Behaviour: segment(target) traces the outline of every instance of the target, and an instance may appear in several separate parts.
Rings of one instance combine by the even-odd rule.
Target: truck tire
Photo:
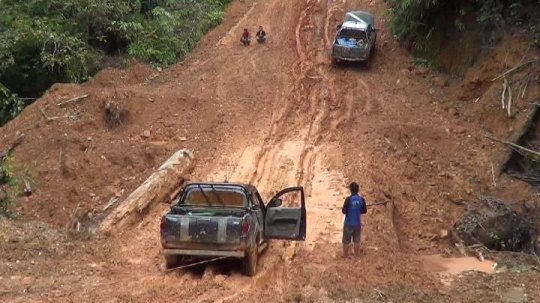
[[[364,61],[364,65],[368,71],[371,67],[372,63],[372,53],[370,53],[369,55],[368,53],[368,58]]]
[[[169,269],[174,268],[179,266],[180,262],[180,257],[176,255],[166,254],[164,256],[166,269]]]
[[[251,277],[255,275],[257,271],[258,255],[258,245],[254,243],[249,249],[246,256],[242,259],[242,271],[244,275]]]

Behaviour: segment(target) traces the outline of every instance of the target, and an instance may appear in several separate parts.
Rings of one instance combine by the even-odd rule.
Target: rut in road
[[[327,50],[335,28],[331,21],[342,17],[344,2],[307,0],[297,3],[290,18],[297,21],[293,29],[275,29],[287,37],[294,37],[293,49],[298,57],[289,69],[293,81],[281,91],[270,95],[275,110],[270,124],[259,144],[249,145],[237,159],[229,159],[229,163],[237,163],[235,168],[228,178],[230,182],[248,182],[257,186],[266,199],[281,188],[297,185],[304,186],[308,202],[308,233],[306,241],[301,243],[274,241],[268,251],[261,256],[258,274],[253,278],[243,277],[233,262],[220,262],[173,274],[170,280],[193,286],[195,290],[205,289],[202,295],[196,295],[199,301],[209,300],[242,301],[243,297],[260,291],[271,292],[277,301],[285,301],[289,292],[290,265],[299,255],[316,254],[316,258],[328,262],[338,254],[342,219],[339,209],[341,198],[347,194],[343,190],[345,183],[339,173],[328,170],[325,161],[332,158],[333,137],[342,124],[351,122],[351,113],[356,106],[368,114],[373,110],[370,86],[358,75],[340,78],[342,71],[333,67]],[[234,80],[248,83],[262,63],[260,59],[262,48],[252,51],[242,62],[246,62],[245,72],[235,76]],[[278,8],[291,12],[291,2],[277,1],[253,6],[238,23],[247,22],[261,11]],[[216,88],[218,99],[229,99],[231,91],[225,87],[230,83],[229,71],[223,70],[218,73]],[[220,51],[235,56],[233,52],[234,34],[230,33],[219,44]],[[143,243],[156,235],[152,229],[134,237],[138,243]],[[206,176],[208,180],[217,179],[222,180],[224,168],[217,167]],[[337,91],[344,93],[338,97]],[[239,52],[246,50],[239,47]]]
[[[329,16],[323,16],[324,24],[314,22],[315,11],[327,12],[334,9],[326,7],[328,3],[311,0],[304,3],[295,31],[296,50],[298,58],[291,70],[294,80],[293,91],[285,100],[281,100],[282,109],[272,123],[271,128],[257,157],[254,165],[256,169],[251,173],[250,182],[257,185],[268,184],[266,175],[271,168],[267,165],[276,162],[276,151],[282,148],[283,142],[294,140],[303,142],[304,147],[300,153],[299,162],[304,164],[299,167],[297,182],[306,185],[309,196],[315,158],[317,147],[321,145],[324,133],[321,129],[324,121],[328,119],[331,105],[338,105],[332,76],[328,75],[324,67],[330,61],[317,59],[327,53],[327,33],[322,32],[328,29]],[[315,33],[319,33],[319,37],[313,37]],[[313,43],[314,39],[319,43]]]
[[[338,12],[342,2],[321,1],[309,0],[300,5],[301,13],[295,28],[295,48],[298,58],[292,67],[291,72],[294,80],[292,93],[277,101],[280,109],[274,116],[269,130],[261,146],[250,146],[244,150],[229,180],[255,184],[264,196],[268,197],[281,188],[299,184],[304,186],[308,199],[308,238],[302,249],[312,250],[317,242],[332,242],[336,244],[339,239],[341,221],[336,200],[347,193],[335,190],[341,188],[344,183],[341,176],[325,170],[323,162],[324,158],[329,156],[326,146],[335,130],[350,119],[350,111],[355,97],[363,96],[365,102],[369,98],[368,89],[360,84],[360,90],[354,81],[343,81],[339,83],[349,95],[339,99],[336,95],[335,80],[328,54],[329,38],[334,27],[330,22],[336,17],[332,14]],[[284,242],[284,262],[277,262],[277,258],[262,256],[264,265],[255,281],[277,273],[278,284],[287,284],[281,281],[286,276],[288,263],[298,251],[299,245],[295,242]],[[271,255],[283,253],[276,251]],[[318,188],[314,189],[314,180]],[[213,174],[219,175],[220,171]]]

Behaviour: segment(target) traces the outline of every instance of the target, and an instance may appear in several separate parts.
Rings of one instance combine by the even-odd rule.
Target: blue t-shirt
[[[345,200],[344,205],[342,211],[345,215],[345,226],[361,226],[361,214],[367,213],[367,210],[364,198],[357,194],[354,195],[352,195]]]

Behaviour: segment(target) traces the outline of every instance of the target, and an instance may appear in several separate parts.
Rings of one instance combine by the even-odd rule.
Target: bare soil
[[[409,62],[409,54],[394,41],[384,21],[385,4],[380,0],[346,0],[254,1],[233,1],[222,25],[207,35],[185,61],[161,72],[134,61],[128,69],[105,69],[84,85],[57,84],[18,117],[0,130],[1,146],[7,146],[19,131],[27,136],[14,155],[35,174],[35,193],[19,201],[17,211],[23,216],[17,221],[0,220],[0,301],[5,302],[371,302],[510,302],[522,300],[540,301],[539,275],[534,266],[510,263],[502,273],[462,273],[450,283],[441,280],[440,273],[424,263],[427,255],[456,253],[448,238],[441,236],[480,195],[490,195],[500,199],[539,201],[532,186],[491,170],[501,166],[508,148],[485,139],[486,130],[506,139],[523,124],[540,89],[536,81],[530,83],[525,97],[514,102],[515,115],[509,120],[500,103],[501,84],[490,80],[519,61],[524,55],[520,37],[510,37],[506,44],[481,60],[461,78],[446,76]],[[168,205],[155,205],[139,224],[114,236],[86,233],[70,234],[65,231],[75,207],[80,204],[75,216],[83,217],[90,213],[96,222],[108,213],[102,209],[113,197],[125,198],[166,159],[179,148],[191,148],[198,161],[191,180],[251,182],[267,197],[283,187],[303,185],[308,195],[308,240],[298,243],[274,241],[259,261],[259,273],[253,278],[242,276],[234,259],[164,274],[158,233],[160,217]],[[346,11],[361,8],[375,13],[380,29],[375,59],[370,69],[354,64],[332,67],[329,52],[334,30]],[[357,181],[368,203],[392,200],[385,206],[372,207],[363,220],[362,253],[356,260],[341,259],[341,207],[350,181]],[[243,47],[238,41],[242,28],[255,29],[261,23],[269,35],[267,43]],[[118,124],[107,123],[107,104],[113,101],[122,112]],[[57,103],[87,93],[90,97],[61,106]]]

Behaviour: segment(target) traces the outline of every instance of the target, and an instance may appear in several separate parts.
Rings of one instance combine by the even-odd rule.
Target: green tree
[[[37,97],[55,82],[80,82],[86,80],[98,71],[104,56],[133,56],[145,62],[161,66],[168,66],[182,59],[208,30],[220,23],[227,0],[31,0],[26,1],[14,0],[0,0],[0,84],[0,107],[0,123],[4,123],[19,112],[20,104],[17,96],[30,97]]]

